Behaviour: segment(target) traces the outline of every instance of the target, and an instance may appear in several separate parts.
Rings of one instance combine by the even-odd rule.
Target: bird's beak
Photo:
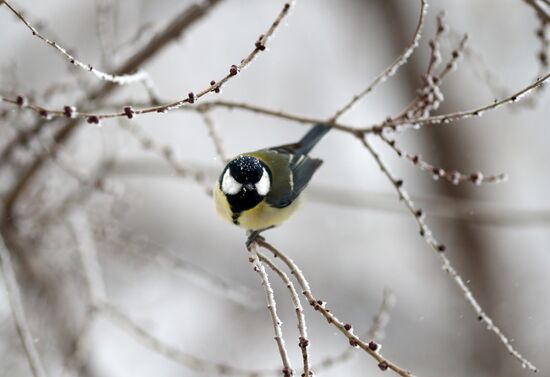
[[[250,183],[244,185],[244,190],[247,191],[251,191],[255,190],[255,185]]]

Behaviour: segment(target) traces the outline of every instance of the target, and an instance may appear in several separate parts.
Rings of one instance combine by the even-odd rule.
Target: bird
[[[306,187],[317,170],[323,163],[322,159],[311,158],[308,154],[332,127],[324,124],[317,124],[310,129],[298,142],[279,146],[261,149],[253,152],[239,154],[228,162],[221,173],[213,191],[215,206],[218,213],[222,218],[248,231],[249,235],[256,236],[261,232],[279,225],[289,218],[299,207],[301,193]]]

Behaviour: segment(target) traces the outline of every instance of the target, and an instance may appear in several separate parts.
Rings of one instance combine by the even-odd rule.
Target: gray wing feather
[[[267,200],[270,205],[277,208],[283,208],[291,204],[300,194],[308,184],[316,170],[321,166],[323,160],[317,159],[313,159],[305,155],[289,155],[290,159],[289,166],[292,179],[292,183],[288,191],[284,193],[280,193],[271,197],[268,196]]]
[[[316,170],[322,165],[323,161],[319,159],[312,159],[305,155],[299,156],[299,161],[295,164],[291,163],[290,169],[293,175],[293,181],[292,200],[296,199],[308,184]]]
[[[331,128],[327,125],[317,124],[306,133],[299,142],[275,147],[269,149],[269,153],[273,153],[272,160],[273,164],[283,163],[288,164],[284,169],[279,166],[280,172],[287,171],[283,174],[290,174],[293,182],[289,185],[281,185],[278,187],[273,187],[271,193],[265,200],[272,206],[278,208],[283,208],[291,204],[300,194],[308,184],[316,170],[321,166],[322,160],[308,157],[307,155],[311,150]]]

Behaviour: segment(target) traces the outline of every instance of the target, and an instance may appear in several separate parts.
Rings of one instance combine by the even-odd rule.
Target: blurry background
[[[115,120],[80,127],[55,161],[47,163],[18,203],[17,241],[28,267],[14,258],[31,328],[49,376],[59,376],[79,343],[78,361],[65,369],[68,376],[194,376],[200,374],[160,355],[101,315],[84,327],[89,300],[78,248],[96,249],[109,301],[156,338],[191,355],[252,370],[276,370],[280,364],[261,287],[247,259],[244,231],[220,221],[202,185],[176,174],[159,154],[146,149]],[[367,331],[388,287],[398,298],[382,343],[385,356],[420,376],[515,376],[529,374],[477,320],[476,315],[441,268],[439,260],[418,235],[417,227],[368,153],[349,135],[333,131],[312,153],[326,161],[312,182],[301,210],[283,226],[267,233],[267,239],[293,257],[308,278],[315,295],[325,300],[340,319],[353,324],[357,334]],[[521,104],[490,112],[479,118],[397,134],[401,146],[438,166],[467,172],[508,173],[509,181],[499,185],[453,185],[416,169],[382,144],[375,145],[414,198],[419,198],[438,239],[447,245],[447,253],[482,305],[515,346],[541,370],[541,376],[550,376],[547,346],[550,340],[549,228],[550,93],[540,90],[532,106]],[[299,0],[263,54],[218,93],[204,98],[233,100],[318,118],[328,118],[396,58],[411,39],[418,19],[419,2],[400,0]],[[442,86],[446,100],[439,112],[444,113],[482,106],[528,85],[540,72],[540,40],[534,35],[539,23],[534,10],[521,0],[431,0],[421,44],[407,66],[342,118],[347,125],[370,126],[397,112],[414,97],[429,58],[427,43],[436,30],[435,15],[445,9],[450,30],[441,42],[444,62],[465,31],[470,35],[469,50],[457,69]],[[193,2],[189,1],[18,1],[14,4],[49,37],[76,52],[79,58],[109,72]],[[225,0],[145,65],[163,100],[179,99],[225,75],[230,65],[240,62],[279,12],[282,2]],[[58,53],[34,37],[4,6],[0,6],[0,95],[33,95],[54,109],[76,102],[98,82],[92,75],[73,68]],[[172,147],[180,165],[204,172],[209,186],[223,166],[198,112],[177,111],[138,117],[129,124],[159,145]],[[275,118],[235,110],[215,109],[210,113],[228,155],[296,140],[308,127]],[[15,329],[5,289],[0,289],[0,377],[32,375]],[[347,340],[315,312],[306,306],[312,361],[336,354],[349,347]],[[17,147],[1,165],[0,190],[8,192],[19,172],[49,141],[47,130],[36,139]],[[272,276],[286,340],[294,366],[299,372],[300,360],[293,308],[284,286]],[[0,121],[0,146],[8,145],[17,132],[35,123],[35,115],[4,104]],[[381,374],[372,358],[357,350],[354,359],[317,373],[336,376],[360,376]],[[140,103],[148,97],[137,83],[120,89],[102,104],[87,102],[90,109],[108,109],[110,104]],[[111,195],[84,187],[63,166],[93,177],[109,161],[104,181]],[[56,94],[43,94],[52,84],[66,88]],[[53,130],[64,120],[50,122]]]

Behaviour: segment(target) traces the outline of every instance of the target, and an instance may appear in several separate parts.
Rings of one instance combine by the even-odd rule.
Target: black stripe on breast
[[[259,195],[256,190],[249,191],[245,191],[241,190],[240,192],[234,195],[226,195],[227,200],[233,213],[241,214],[244,211],[252,208],[259,204],[263,199],[264,197]]]

